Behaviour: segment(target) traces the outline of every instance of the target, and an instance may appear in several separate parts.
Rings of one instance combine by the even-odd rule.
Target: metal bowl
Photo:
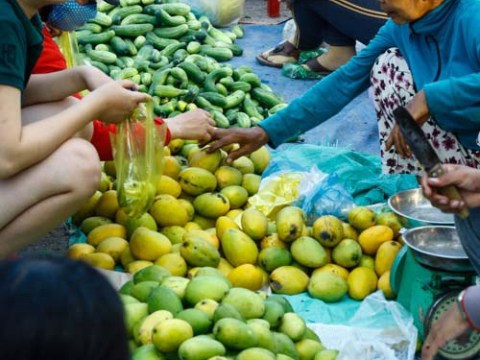
[[[421,188],[417,188],[400,192],[390,197],[387,203],[394,213],[400,216],[403,226],[408,229],[416,227],[434,225],[454,225],[454,218],[453,214],[445,213],[432,205],[428,199],[424,197]]]
[[[462,246],[455,227],[451,226],[424,226],[410,229],[403,234],[403,238],[408,247],[411,249],[416,260],[420,263],[440,270],[449,271],[474,271]]]

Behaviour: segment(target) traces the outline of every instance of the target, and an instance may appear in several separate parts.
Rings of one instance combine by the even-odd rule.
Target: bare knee
[[[68,171],[67,178],[68,184],[72,192],[81,198],[88,198],[98,189],[101,172],[100,160],[96,151],[92,144],[84,140],[77,138],[72,138],[63,145],[62,154],[65,158],[66,167],[65,171]]]

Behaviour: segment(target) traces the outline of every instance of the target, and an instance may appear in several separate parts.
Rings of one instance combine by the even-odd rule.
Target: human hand
[[[445,212],[457,213],[466,208],[471,208],[480,207],[480,170],[463,165],[447,164],[443,164],[444,174],[437,178],[432,178],[425,174],[421,180],[421,184],[425,197],[436,207]],[[451,199],[446,196],[441,194],[438,189],[447,185],[452,185],[456,186],[461,196],[462,200]]]
[[[215,123],[207,111],[200,109],[195,109],[168,119],[163,119],[167,124],[171,134],[172,138],[197,140],[201,143],[209,142],[215,130]]]
[[[124,80],[107,83],[87,95],[83,101],[87,101],[94,110],[95,114],[95,118],[98,118],[102,121],[108,123],[118,123],[124,121],[138,105],[140,103],[147,101],[151,97],[147,94],[136,91],[138,86],[129,80]]]
[[[207,151],[208,152],[212,152],[224,146],[236,143],[240,146],[237,150],[230,152],[226,160],[228,164],[241,156],[249,154],[267,143],[269,138],[265,130],[260,127],[247,128],[249,129],[241,128],[221,129],[217,128],[214,133],[211,140],[213,141]]]
[[[387,152],[393,146],[395,146],[396,152],[403,158],[407,158],[412,156],[411,150],[405,140],[397,124],[395,124],[385,144]]]
[[[448,341],[457,337],[465,332],[469,326],[467,322],[463,319],[457,305],[453,304],[433,325],[430,330],[427,338],[424,343],[422,348],[421,359],[424,360],[432,360],[437,352],[439,348],[443,347]]]

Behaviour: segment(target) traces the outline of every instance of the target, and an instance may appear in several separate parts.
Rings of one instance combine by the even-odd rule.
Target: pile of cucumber
[[[248,65],[235,68],[225,63],[233,57],[242,55],[243,49],[236,43],[236,39],[243,37],[243,28],[239,25],[235,25],[228,30],[216,29],[205,16],[197,17],[186,4],[170,0],[121,0],[120,5],[116,6],[103,2],[99,2],[97,16],[78,30],[76,35],[83,62],[95,66],[115,79],[128,79],[138,84],[141,91],[151,94],[155,103],[154,109],[157,116],[172,117],[180,113],[197,108],[203,108],[211,113],[218,127],[250,127],[287,105],[284,100],[263,83]]]

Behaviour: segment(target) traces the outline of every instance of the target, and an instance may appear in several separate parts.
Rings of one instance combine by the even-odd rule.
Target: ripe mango
[[[168,353],[177,351],[181,344],[185,341],[193,337],[193,330],[190,324],[184,320],[174,318],[176,319],[168,319],[158,323],[155,327],[152,336],[152,341],[156,348],[163,353]]]
[[[254,170],[256,174],[261,175],[268,165],[270,161],[271,157],[270,152],[264,145],[257,150],[251,153],[249,156],[250,159],[254,165]]]
[[[362,248],[363,253],[373,256],[375,254],[382,243],[388,242],[393,240],[393,231],[390,227],[383,225],[375,225],[366,229],[360,233],[358,240],[359,243]]]
[[[379,277],[386,272],[390,270],[396,257],[402,246],[399,242],[395,241],[389,241],[381,244],[377,251],[375,258],[375,271]]]
[[[236,267],[243,264],[256,264],[258,253],[258,249],[256,244],[250,237],[240,230],[233,228],[228,228],[220,239],[223,252],[229,263]]]
[[[349,275],[347,280],[348,286],[348,293],[351,298],[357,300],[361,301],[368,295],[376,290],[378,280],[374,270],[364,267],[357,267],[351,271]]]
[[[236,209],[241,208],[247,203],[249,195],[246,189],[238,185],[233,185],[222,188],[219,192],[226,197],[229,201],[230,205],[230,209]]]
[[[127,231],[124,226],[117,224],[114,223],[110,224],[101,225],[97,227],[90,232],[87,237],[87,242],[91,245],[96,246],[102,241],[109,237],[118,237],[126,239],[127,235]]]
[[[255,168],[253,162],[246,156],[240,156],[240,157],[233,161],[231,165],[235,168],[239,170],[242,174],[252,174],[255,172]]]
[[[187,263],[180,254],[174,253],[168,253],[161,256],[155,261],[155,265],[158,265],[163,267],[170,271],[173,276],[184,276],[187,272]]]
[[[172,226],[168,226],[164,227],[159,231],[168,238],[172,244],[176,244],[184,242],[183,241],[183,237],[186,232],[186,231],[183,226],[174,225]]]
[[[119,209],[119,204],[117,196],[117,190],[108,190],[102,194],[95,206],[95,216],[101,216],[106,217],[112,219],[114,219],[116,211]]]
[[[216,222],[216,218],[209,218],[204,216],[198,215],[200,214],[195,214],[193,220],[192,218],[192,222],[193,222],[200,226],[200,229],[204,230],[210,228],[215,227]]]
[[[229,217],[225,216],[220,216],[216,221],[216,233],[218,238],[221,239],[223,235],[227,229],[232,228],[239,229],[239,227],[235,221]]]
[[[333,249],[332,253],[332,257],[335,263],[345,268],[351,268],[357,266],[359,263],[362,255],[362,251],[361,247],[357,241],[350,239],[342,239]]]
[[[348,291],[347,281],[344,280],[341,276],[329,271],[324,271],[320,272],[313,273],[308,286],[308,291],[311,296],[326,302],[336,302],[341,300]]]
[[[261,180],[261,176],[256,174],[247,173],[243,175],[242,183],[241,186],[245,188],[250,196],[254,196],[258,192],[260,185]]]
[[[259,240],[263,238],[267,235],[268,223],[267,217],[260,211],[252,207],[244,211],[241,218],[241,226],[243,231],[254,240]]]
[[[220,150],[218,149],[210,153],[203,149],[194,153],[189,157],[189,166],[194,167],[201,168],[206,170],[213,174],[218,169],[220,165],[222,160],[222,156]]]
[[[304,231],[305,223],[305,214],[300,208],[291,206],[287,206],[282,209],[277,213],[276,218],[277,233],[280,240],[287,242],[291,242],[300,237]]]
[[[213,320],[214,314],[219,305],[220,304],[216,301],[212,299],[205,299],[195,304],[194,308],[202,311],[206,313],[209,317],[209,318]]]
[[[70,259],[78,260],[79,259],[84,255],[92,253],[96,252],[95,251],[95,247],[89,244],[85,243],[76,243],[69,247],[67,254]]]
[[[208,192],[200,195],[196,197],[193,203],[196,213],[202,216],[215,219],[226,214],[230,209],[230,204],[228,198],[220,193]]]
[[[263,238],[260,242],[260,248],[263,249],[270,247],[272,247],[289,248],[286,242],[280,240],[277,233],[273,233],[273,234],[267,236]]]
[[[244,264],[235,268],[229,273],[228,278],[234,287],[239,287],[246,288],[252,290],[258,290],[262,288],[263,284],[263,271],[258,267],[254,265],[250,264]]]
[[[180,205],[184,207],[187,213],[187,216],[189,221],[193,220],[195,214],[195,210],[191,201],[184,199],[178,199]]]
[[[156,231],[153,231],[144,227],[139,227],[133,233],[130,240],[130,249],[132,254],[136,259],[152,261],[170,252],[172,245],[169,239],[164,235]]]
[[[243,178],[243,174],[237,169],[233,167],[229,166],[220,166],[215,172],[215,176],[217,180],[219,190],[229,186],[241,186]]]
[[[85,219],[89,217],[91,217],[95,215],[95,208],[99,200],[103,193],[97,190],[80,208],[72,217],[72,220],[74,224],[79,225]]]
[[[156,197],[154,202],[150,209],[150,213],[154,218],[158,225],[162,226],[170,226],[175,225],[184,226],[189,220],[187,211],[177,199],[170,195],[160,195]]]
[[[128,263],[125,268],[126,271],[131,274],[134,274],[139,271],[145,268],[153,265],[154,264],[150,261],[142,260],[135,260],[133,261]]]
[[[170,150],[171,154],[175,154],[174,155],[180,152],[185,143],[185,140],[176,138],[178,139],[173,139],[169,142],[168,147]]]
[[[375,217],[376,217],[375,213],[372,209],[363,206],[359,206],[352,209],[348,212],[348,220],[349,224],[356,228],[358,230],[362,231],[374,225],[375,225]]]
[[[165,156],[164,158],[163,175],[168,176],[175,180],[177,180],[178,176],[181,171],[181,167],[179,163],[175,157],[171,156]]]
[[[85,219],[81,222],[80,228],[85,235],[89,235],[90,231],[97,227],[101,225],[110,224],[112,223],[112,220],[109,218],[101,216],[93,216]]]
[[[348,223],[344,222],[342,222],[343,230],[343,238],[346,239],[350,239],[357,240],[358,238],[358,233],[357,231],[353,226]]]
[[[95,267],[107,270],[113,270],[115,266],[115,262],[113,258],[109,255],[105,253],[101,253],[95,252],[96,253],[91,253],[83,255],[80,259],[81,260]]]
[[[335,246],[344,238],[342,221],[336,217],[331,215],[320,216],[313,224],[312,231],[313,237],[319,241],[323,246],[331,248]]]
[[[180,253],[190,266],[207,266],[216,267],[220,260],[220,255],[218,251],[212,244],[200,237],[191,234],[187,232],[184,236],[184,241],[180,249]]]
[[[383,293],[386,299],[393,299],[397,296],[391,287],[390,282],[390,270],[389,270],[382,274],[378,280],[377,287],[378,289],[382,290]]]
[[[152,215],[148,213],[144,213],[139,217],[135,218],[127,216],[126,222],[124,226],[127,228],[127,237],[130,238],[136,229],[140,227],[148,228],[149,229],[156,232],[158,229],[157,223],[156,222]]]
[[[250,327],[245,322],[231,318],[223,318],[216,322],[213,329],[213,333],[216,339],[230,349],[240,350],[253,347],[257,344],[257,340],[256,335]]]
[[[306,236],[302,236],[293,242],[290,247],[290,251],[294,259],[300,264],[307,267],[314,268],[320,267],[324,265],[328,262],[328,256],[325,250],[321,244],[316,240],[310,237]]]
[[[160,195],[167,194],[172,196],[176,198],[178,198],[182,191],[182,189],[180,185],[177,181],[170,177],[165,175],[161,175],[155,180],[156,195]]]
[[[265,307],[264,300],[261,295],[251,290],[243,288],[238,288],[232,287],[227,293],[222,300],[222,304],[227,303],[233,305],[240,313],[245,320],[262,317],[265,311]]]
[[[181,171],[179,175],[179,182],[184,192],[190,195],[196,196],[204,193],[214,191],[217,186],[217,181],[215,176],[210,172],[201,168],[191,167]]]
[[[283,266],[274,270],[270,275],[270,287],[274,293],[290,295],[298,294],[307,290],[309,279],[308,275],[303,271],[296,267],[292,266]]]
[[[183,342],[180,346],[178,350],[178,354],[181,359],[196,360],[203,360],[212,358],[216,356],[222,356],[226,354],[226,350],[224,345],[220,342],[205,335],[198,335]]]
[[[176,276],[169,276],[162,282],[162,286],[164,286],[172,290],[179,298],[183,300],[187,286],[190,281],[190,279],[184,277]]]
[[[399,217],[393,212],[389,211],[390,212],[383,212],[377,215],[376,218],[376,224],[379,225],[385,225],[389,227],[393,230],[395,239],[398,236],[403,225]]]
[[[348,277],[349,271],[346,269],[336,264],[329,263],[327,264],[314,270],[311,275],[312,276],[319,272],[330,272],[340,276],[341,277],[346,281]]]
[[[96,251],[99,253],[105,253],[109,255],[113,258],[115,262],[118,262],[122,253],[130,245],[125,239],[118,237],[110,237],[100,242],[100,243],[97,247]]]

